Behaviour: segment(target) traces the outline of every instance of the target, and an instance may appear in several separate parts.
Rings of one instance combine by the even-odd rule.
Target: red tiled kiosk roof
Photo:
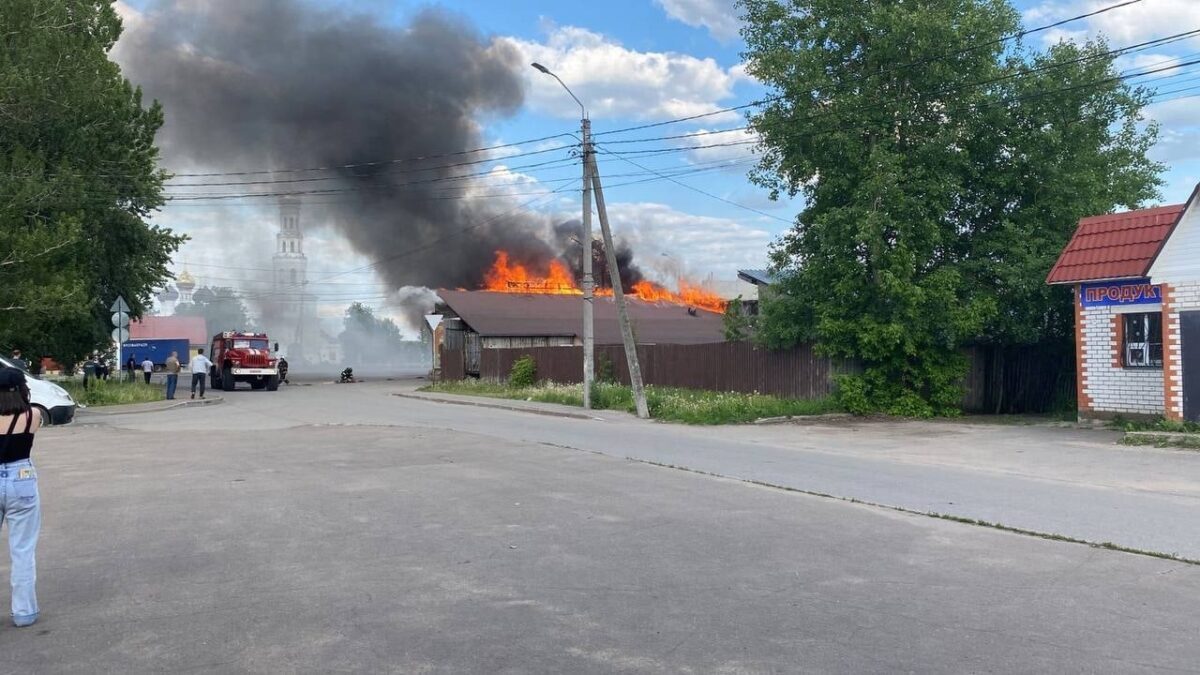
[[[1157,253],[1185,208],[1185,204],[1173,205],[1083,218],[1047,278],[1049,285],[1114,279],[1142,277],[1146,275]]]

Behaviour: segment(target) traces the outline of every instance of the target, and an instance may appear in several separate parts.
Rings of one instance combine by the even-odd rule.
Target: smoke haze
[[[150,3],[137,20],[128,23],[117,54],[128,78],[164,105],[167,120],[159,139],[167,166],[199,166],[221,171],[303,168],[460,152],[483,145],[477,119],[512,114],[523,102],[519,55],[511,46],[484,38],[459,18],[434,10],[421,11],[406,26],[386,26],[373,17],[318,9],[297,0],[162,0]],[[558,253],[548,218],[504,200],[460,197],[459,183],[429,180],[479,171],[478,167],[441,168],[418,172],[412,170],[455,161],[446,159],[326,172],[207,178],[204,182],[307,179],[303,181],[213,188],[208,191],[273,193],[350,188],[345,194],[310,198],[323,206],[329,222],[361,253],[378,264],[377,274],[392,286],[477,287],[498,248],[506,249],[519,261],[544,261]],[[252,200],[269,207],[272,199]],[[483,159],[478,153],[460,159]],[[449,236],[469,227],[467,234]]]

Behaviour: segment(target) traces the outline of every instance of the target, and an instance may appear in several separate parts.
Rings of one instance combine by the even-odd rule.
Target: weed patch
[[[708,391],[661,387],[646,387],[647,401],[652,417],[661,420],[701,425],[746,423],[769,417],[807,416],[841,411],[831,398],[805,400],[781,398],[767,395]],[[426,391],[582,406],[582,384],[541,383],[533,386],[517,387],[486,381],[454,381],[433,384],[421,390]],[[635,412],[635,407],[630,389],[621,385],[597,381],[592,390],[592,408]]]
[[[1200,437],[1200,423],[1188,421],[1177,421],[1160,418],[1149,421],[1136,421],[1117,417],[1110,423],[1115,427],[1124,431],[1143,431],[1177,433],[1196,434]]]
[[[139,381],[134,382],[111,380],[92,380],[86,390],[80,381],[68,381],[57,383],[67,390],[75,401],[84,405],[96,407],[101,406],[142,403],[163,400],[165,396],[164,385],[157,383],[149,384]]]

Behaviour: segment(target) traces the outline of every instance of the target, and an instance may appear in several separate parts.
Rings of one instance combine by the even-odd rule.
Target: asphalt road
[[[35,449],[45,510],[38,576],[43,618],[33,629],[0,628],[0,653],[11,672],[1035,672],[1140,672],[1200,669],[1200,567],[799,494],[564,447],[554,440],[568,422],[586,426],[575,445],[627,443],[619,452],[650,452],[632,442],[652,437],[662,450],[726,438],[726,433],[613,420],[590,422],[416,401],[389,395],[399,384],[287,387],[278,392],[233,392],[222,405],[131,415],[80,418],[76,425],[46,431]],[[946,470],[948,462],[894,455],[896,466]],[[748,445],[777,448],[761,439],[786,430],[741,430]],[[837,436],[837,431],[807,431],[806,443]],[[1124,491],[1130,478],[1098,489]]]

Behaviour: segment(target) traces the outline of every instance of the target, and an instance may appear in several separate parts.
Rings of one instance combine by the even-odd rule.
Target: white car
[[[59,425],[71,422],[76,411],[77,405],[68,392],[56,384],[38,378],[26,372],[27,385],[30,391],[32,405],[40,410],[44,423],[48,425]],[[6,358],[0,356],[0,365],[7,367],[20,367]]]

